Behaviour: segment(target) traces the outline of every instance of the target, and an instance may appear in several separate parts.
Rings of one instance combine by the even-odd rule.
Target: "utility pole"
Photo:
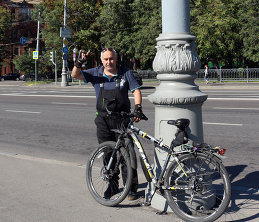
[[[179,118],[186,118],[190,120],[190,125],[187,132],[191,141],[198,142],[203,142],[202,105],[207,99],[207,95],[199,90],[199,87],[194,82],[196,77],[196,73],[200,68],[200,61],[196,49],[195,41],[196,37],[191,34],[190,29],[190,13],[189,0],[162,0],[162,32],[157,39],[157,52],[153,62],[153,68],[158,74],[156,78],[160,80],[160,84],[156,89],[156,91],[147,98],[155,105],[155,138],[163,138],[163,142],[169,146],[176,131],[176,127],[167,124],[167,120],[175,120]],[[159,175],[161,168],[164,164],[166,153],[155,151],[154,166],[155,170]],[[163,197],[155,193],[151,206],[160,210],[167,210],[167,206]]]
[[[62,60],[63,58],[62,74],[61,73],[62,77],[61,86],[63,87],[68,86],[67,76],[66,63],[65,59],[64,58],[64,54],[66,53],[63,53],[63,57]],[[63,28],[65,29],[66,28],[66,24],[67,8],[67,0],[64,0],[64,24]],[[63,37],[63,48],[66,47],[65,41],[67,40],[65,39],[67,38]]]
[[[40,19],[39,21],[40,17],[40,11],[39,9],[38,16],[37,31],[37,37],[36,50],[39,56],[39,40],[40,24]],[[38,59],[35,59],[35,85],[37,84],[38,72]]]

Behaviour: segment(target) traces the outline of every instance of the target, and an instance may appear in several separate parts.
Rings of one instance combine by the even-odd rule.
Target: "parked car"
[[[47,73],[38,73],[37,77],[37,81],[42,81],[55,80],[55,74],[51,72]],[[31,74],[26,74],[22,75],[20,79],[24,81],[34,81],[35,79],[35,74],[33,73],[29,73]],[[60,76],[59,74],[58,76]]]
[[[8,80],[16,80],[16,81],[20,80],[20,74],[16,73],[8,73],[10,74],[6,74],[0,77],[1,79],[1,81]]]

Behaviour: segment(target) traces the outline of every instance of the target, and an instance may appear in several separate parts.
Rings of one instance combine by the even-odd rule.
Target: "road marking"
[[[96,96],[83,96],[67,95],[36,95],[20,94],[0,94],[0,96],[12,96],[27,97],[46,97],[61,98],[96,98]],[[128,98],[132,99],[135,97],[131,96]],[[142,99],[148,99],[147,97],[143,97]]]
[[[39,114],[42,112],[25,111],[15,110],[6,110],[4,111],[9,112],[22,113],[35,114]]]
[[[12,153],[0,152],[0,155],[3,156],[10,157],[18,159],[27,160],[37,162],[49,164],[53,164],[57,165],[68,166],[84,168],[86,167],[85,165],[71,162],[67,162],[53,159],[48,159],[36,157],[25,155]]]
[[[79,96],[63,95],[36,95],[20,94],[0,94],[0,95],[7,96],[13,96],[28,97],[50,97],[61,98],[65,98],[63,97],[68,98],[97,98],[94,96]]]
[[[259,108],[234,108],[220,107],[213,107],[213,109],[226,110],[259,110]]]
[[[65,103],[57,102],[53,102],[50,104],[64,105],[84,105],[84,106],[89,104],[85,103]]]
[[[207,122],[203,122],[203,124],[210,125],[218,125],[231,126],[243,126],[243,124],[238,124],[224,123],[217,123]]]
[[[11,93],[3,93],[5,94],[0,94],[0,96],[9,96],[26,97],[45,97],[62,98],[96,98],[96,96],[88,96],[70,95],[41,95],[29,94]],[[243,101],[259,101],[259,98],[236,98],[232,97],[226,98],[210,98],[210,97],[206,99],[209,100],[220,100],[225,101],[229,100],[238,101],[242,100]],[[144,96],[143,99],[147,99],[149,98]],[[135,97],[131,96],[129,98],[131,99]]]
[[[241,95],[237,94],[209,94],[209,96],[225,96],[223,95],[228,96],[233,96],[230,98],[234,97],[232,98],[238,98],[236,97],[241,98],[249,98],[247,97],[252,98],[258,98],[259,96],[259,95],[253,95],[249,93],[250,94],[239,94]]]
[[[227,98],[209,98],[211,97],[207,98],[207,100],[229,100],[238,101],[242,100],[243,101],[259,101],[259,98],[229,98],[231,97]]]
[[[225,95],[227,92],[227,94],[230,93],[240,93],[242,92],[243,94],[242,90],[235,90],[237,91],[229,90],[214,91],[212,90],[202,90],[203,92],[208,93],[216,93],[216,95],[221,95],[219,94]],[[258,93],[258,90],[249,90],[249,89],[244,92],[245,93]]]

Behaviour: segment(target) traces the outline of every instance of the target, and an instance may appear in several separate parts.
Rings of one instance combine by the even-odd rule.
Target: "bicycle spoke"
[[[121,202],[126,196],[129,191],[132,179],[132,173],[130,159],[125,149],[121,148],[115,152],[112,152],[114,148],[115,144],[110,142],[106,145],[102,145],[93,155],[89,161],[87,165],[86,178],[88,187],[91,194],[98,202],[104,205],[109,206],[114,206]],[[108,170],[108,164],[111,167]],[[112,153],[115,155],[111,157]]]
[[[212,220],[209,218],[215,217],[215,218],[222,214],[229,203],[230,197],[226,196],[226,187],[230,190],[230,182],[222,176],[221,167],[216,166],[219,163],[210,157],[200,154],[198,156],[190,154],[186,154],[179,158],[182,170],[179,166],[179,163],[175,163],[170,166],[166,174],[165,185],[168,186],[173,186],[176,190],[166,190],[166,196],[169,204],[173,211],[184,220],[197,221],[201,221]],[[225,170],[224,173],[228,173]],[[229,195],[229,190],[227,193]]]

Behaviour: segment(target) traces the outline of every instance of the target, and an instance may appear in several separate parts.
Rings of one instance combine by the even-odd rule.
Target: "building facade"
[[[5,8],[10,12],[12,19],[12,27],[9,33],[5,33],[8,35],[8,42],[4,44],[0,43],[0,47],[4,47],[7,52],[5,57],[0,64],[0,74],[1,76],[5,74],[17,72],[13,63],[15,57],[23,54],[27,51],[31,52],[35,50],[36,46],[37,28],[37,22],[32,20],[31,16],[31,12],[34,7],[34,5],[39,3],[42,1],[30,1],[29,3],[24,0],[0,0],[0,5]]]

